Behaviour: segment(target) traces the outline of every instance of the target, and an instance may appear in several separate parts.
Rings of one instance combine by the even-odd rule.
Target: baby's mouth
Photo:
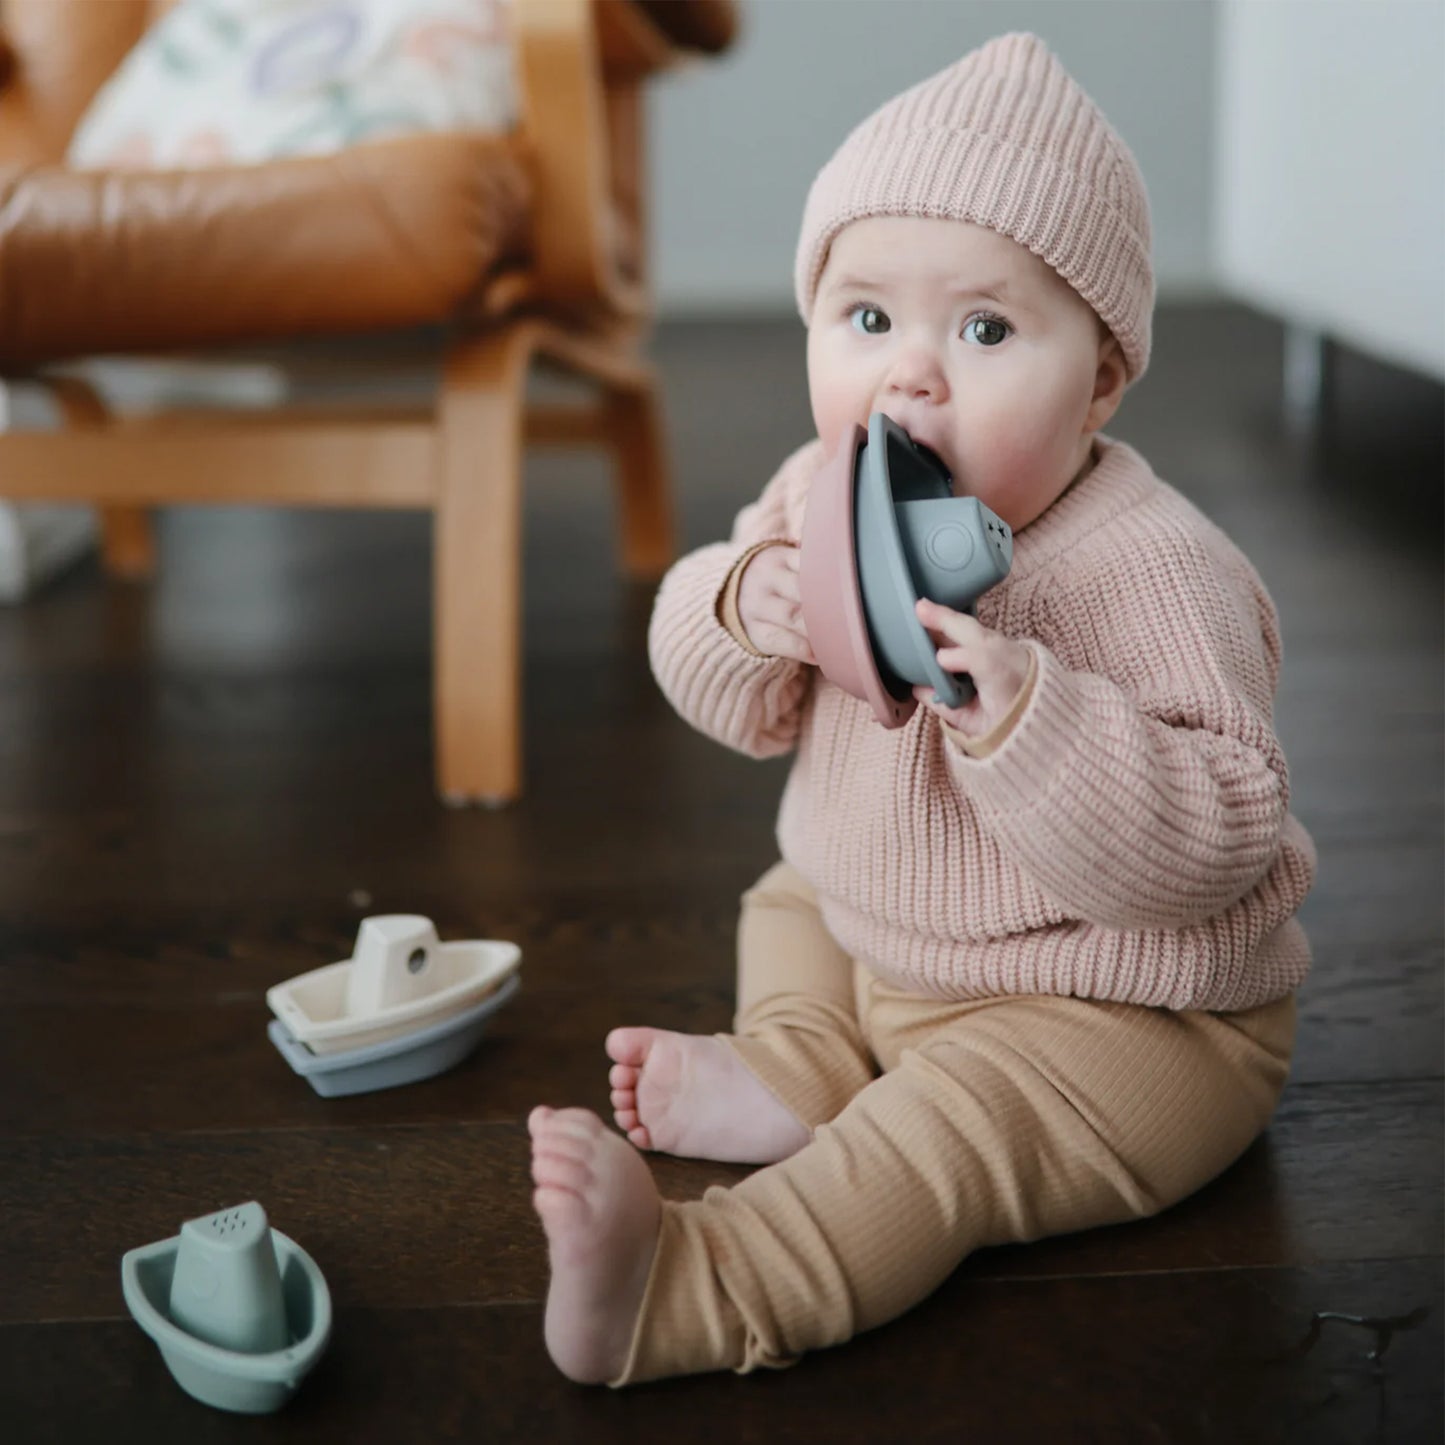
[[[922,458],[933,466],[952,484],[954,479],[952,470],[940,454],[925,443],[914,441],[913,445],[916,451]]]
[[[914,445],[917,451],[943,471],[947,472],[948,468],[941,457],[933,448],[922,442],[915,442]]]

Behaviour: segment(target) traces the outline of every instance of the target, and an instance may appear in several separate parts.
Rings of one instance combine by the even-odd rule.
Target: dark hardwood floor
[[[164,518],[162,576],[150,587],[110,585],[89,565],[0,619],[0,1437],[9,1442],[777,1441],[1436,1442],[1442,1437],[1442,441],[1440,388],[1344,355],[1326,437],[1291,443],[1278,422],[1279,328],[1237,307],[1173,307],[1159,315],[1156,361],[1113,427],[1240,540],[1268,581],[1282,612],[1287,653],[1277,721],[1292,765],[1295,807],[1320,847],[1320,880],[1304,911],[1318,961],[1305,989],[1296,1069],[1270,1133],[1215,1185],[1156,1221],[975,1256],[931,1299],[902,1321],[775,1376],[695,1378],[618,1393],[572,1386],[550,1368],[540,1336],[546,1253],[530,1209],[525,1111],[538,1102],[607,1106],[603,1034],[621,1021],[706,1031],[728,1027],[737,895],[775,857],[771,822],[785,767],[736,758],[688,731],[654,689],[644,654],[650,592],[616,580],[604,466],[583,456],[541,455],[530,464],[526,556],[528,797],[504,813],[444,811],[429,791],[428,524],[420,517],[190,510]],[[265,1039],[267,985],[348,954],[361,916],[393,910],[431,914],[444,937],[507,937],[522,945],[524,989],[475,1056],[448,1076],[396,1091],[325,1101],[289,1071]],[[225,1416],[183,1396],[121,1302],[118,1262],[125,1249],[173,1234],[183,1219],[253,1197],[319,1261],[337,1307],[332,1347],[291,1406],[264,1420]],[[658,336],[687,546],[717,537],[808,425],[797,327],[672,325]],[[657,1158],[663,1192],[687,1198],[741,1170]],[[1381,1332],[1319,1313],[1404,1321],[1372,1363]]]

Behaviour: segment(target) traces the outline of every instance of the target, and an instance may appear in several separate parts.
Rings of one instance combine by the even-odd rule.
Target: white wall
[[[1445,4],[1440,0],[1225,0],[1221,7],[1215,236],[1219,273],[1228,290],[1264,310],[1311,327],[1374,355],[1445,379]]]
[[[1038,32],[1102,108],[1133,150],[1149,185],[1155,235],[1155,262],[1161,293],[1175,296],[1210,289],[1212,269],[1209,253],[1216,8],[1211,0],[741,0],[742,34],[730,55],[666,78],[655,87],[650,101],[654,190],[653,232],[659,302],[666,314],[790,310],[793,254],[807,187],[848,131],[878,105],[996,34],[1020,29]]]

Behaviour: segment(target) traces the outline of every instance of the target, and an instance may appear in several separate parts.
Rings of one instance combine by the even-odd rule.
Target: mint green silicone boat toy
[[[249,1414],[270,1414],[285,1404],[318,1361],[330,1337],[332,1314],[329,1290],[314,1260],[289,1237],[270,1227],[262,1205],[253,1201],[183,1223],[179,1235],[126,1253],[120,1267],[126,1304],[141,1329],[155,1342],[178,1385],[197,1400],[223,1410]]]

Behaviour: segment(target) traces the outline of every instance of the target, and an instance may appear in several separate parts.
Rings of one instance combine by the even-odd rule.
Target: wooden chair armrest
[[[718,53],[727,49],[735,42],[740,26],[737,0],[679,0],[635,0],[655,23],[675,43],[700,52]]]
[[[639,315],[647,306],[643,281],[624,274],[618,263],[611,168],[613,109],[609,95],[672,63],[678,51],[641,7],[628,0],[527,0],[512,10],[522,109],[522,132],[535,186],[533,242],[538,291],[554,304],[583,310],[598,307],[623,316]]]
[[[88,105],[145,30],[149,14],[147,0],[0,0],[0,47],[9,57],[0,56],[0,163],[61,164],[74,127]]]

